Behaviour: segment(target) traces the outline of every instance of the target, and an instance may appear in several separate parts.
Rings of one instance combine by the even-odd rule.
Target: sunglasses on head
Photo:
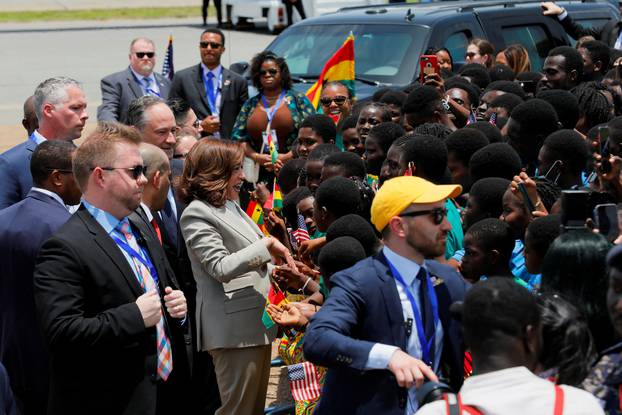
[[[155,56],[155,52],[136,52],[135,55],[140,59],[144,58],[145,56],[149,58],[153,58]]]
[[[324,97],[320,98],[320,103],[325,106],[328,106],[333,102],[338,105],[343,105],[346,101],[348,98],[344,96],[337,96],[333,98],[328,97]]]
[[[208,48],[209,47],[212,49],[217,49],[221,47],[222,45],[222,44],[215,42],[207,42],[201,41],[200,43],[200,47],[204,49]]]
[[[440,225],[443,221],[447,214],[447,208],[435,208],[435,209],[403,213],[397,216],[402,217],[413,217],[427,215],[432,215],[433,223],[436,225]]]
[[[101,169],[106,171],[123,170],[129,172],[132,178],[136,180],[146,173],[147,169],[147,166],[140,165],[136,165],[136,166],[130,168],[114,167],[101,167]]]
[[[267,70],[260,70],[259,72],[260,76],[264,76],[268,74],[275,76],[278,72],[278,70],[273,68],[271,68]]]

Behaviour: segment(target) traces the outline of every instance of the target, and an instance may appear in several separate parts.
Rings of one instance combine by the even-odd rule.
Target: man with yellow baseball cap
[[[450,315],[449,308],[453,302],[463,300],[468,285],[452,268],[429,259],[441,255],[445,248],[445,238],[451,227],[446,217],[445,200],[461,193],[461,187],[456,185],[436,185],[420,177],[406,176],[387,180],[376,194],[371,209],[371,221],[383,237],[384,247],[380,252],[331,277],[331,293],[323,307],[315,316],[306,332],[304,346],[305,357],[312,362],[329,368],[321,398],[315,414],[353,413],[414,414],[418,407],[415,390],[426,379],[437,382],[441,374],[457,391],[463,379],[463,350],[459,324]]]

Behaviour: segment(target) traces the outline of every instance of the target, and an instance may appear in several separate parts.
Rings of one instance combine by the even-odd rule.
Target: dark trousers
[[[222,0],[214,0],[214,4],[216,8],[217,16],[217,20],[219,24],[222,24]],[[202,7],[202,11],[203,23],[205,24],[207,20],[209,1],[210,0],[203,0]]]
[[[303,20],[307,18],[305,14],[303,5],[301,0],[296,0],[294,3],[290,0],[283,0],[286,10],[288,25],[293,25],[293,7],[295,7],[298,12]]]

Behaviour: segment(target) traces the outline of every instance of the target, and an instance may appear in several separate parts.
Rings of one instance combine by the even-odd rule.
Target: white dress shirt
[[[385,245],[383,251],[384,255],[400,274],[406,284],[413,289],[413,295],[418,309],[421,310],[420,298],[419,296],[420,282],[416,277],[421,267],[415,262],[399,255],[394,252]],[[376,343],[370,351],[366,365],[366,369],[386,369],[393,354],[399,348],[396,346]],[[408,320],[415,321],[413,309],[405,291],[401,284],[394,280],[399,296],[403,314],[404,321]],[[422,353],[420,341],[417,334],[416,325],[413,323],[412,333],[407,340],[407,348],[406,352],[410,355],[418,359],[422,359]],[[439,367],[443,344],[443,329],[440,323],[436,325],[435,340],[435,348],[433,369],[436,373]],[[408,415],[414,414],[417,409],[416,388],[412,387],[409,391],[409,398],[406,413]]]

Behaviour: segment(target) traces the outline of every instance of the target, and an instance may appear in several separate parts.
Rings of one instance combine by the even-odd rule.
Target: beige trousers
[[[230,349],[215,349],[209,351],[213,359],[222,405],[214,415],[262,415],[264,412],[267,388],[270,370],[271,345]]]

